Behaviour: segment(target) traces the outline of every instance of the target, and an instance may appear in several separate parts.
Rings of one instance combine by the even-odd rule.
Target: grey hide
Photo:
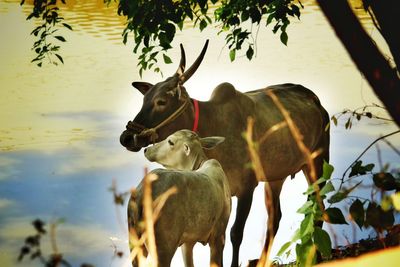
[[[197,134],[188,130],[181,130],[171,135],[165,140],[150,147],[145,150],[145,156],[151,161],[157,162],[169,169],[156,169],[150,172],[159,178],[152,183],[153,200],[175,185],[177,193],[169,197],[162,209],[160,215],[155,224],[155,236],[160,267],[170,266],[170,262],[177,248],[182,245],[182,249],[185,266],[193,266],[192,250],[195,243],[210,244],[210,262],[222,267],[222,258],[225,239],[225,233],[231,209],[231,195],[228,182],[224,172],[218,161],[214,159],[207,159],[202,148],[209,149],[223,141],[223,137],[215,137],[199,138]],[[129,227],[134,227],[140,234],[142,230],[138,227],[138,223],[142,218],[142,205],[143,191],[141,182],[138,188],[136,198],[131,197],[128,209]],[[138,213],[134,214],[136,209]]]

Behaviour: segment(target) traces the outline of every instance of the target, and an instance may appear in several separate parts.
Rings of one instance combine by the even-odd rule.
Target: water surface
[[[121,191],[128,190],[140,181],[145,166],[154,167],[145,161],[143,154],[125,151],[119,143],[119,136],[125,125],[140,110],[142,95],[131,87],[131,82],[139,80],[136,56],[132,53],[133,43],[123,46],[121,36],[124,20],[116,15],[115,5],[105,9],[101,0],[85,1],[81,0],[71,1],[62,10],[63,15],[74,28],[73,32],[63,31],[67,41],[60,52],[64,58],[66,65],[37,67],[29,62],[35,54],[29,49],[35,40],[29,35],[35,23],[24,20],[29,11],[27,6],[21,8],[18,1],[2,1],[0,3],[0,29],[2,37],[0,53],[1,65],[0,120],[0,266],[18,266],[15,260],[25,237],[34,231],[28,222],[38,217],[48,221],[65,218],[67,222],[59,227],[58,237],[60,250],[75,266],[85,261],[101,266],[120,266],[127,262],[127,258],[119,259],[114,257],[114,246],[127,253],[127,237],[125,207],[115,209],[109,189],[114,179]],[[220,51],[224,45],[224,36],[217,36],[218,29],[210,27],[201,33],[187,25],[184,32],[178,32],[169,55],[175,64],[161,66],[166,76],[175,72],[179,58],[178,43],[184,43],[189,64],[196,58],[207,38],[211,41],[205,59],[196,74],[185,84],[191,97],[206,101],[216,85],[229,80],[240,92],[285,82],[300,83],[314,91],[330,114],[371,103],[380,103],[353,64],[316,5],[306,0],[300,23],[295,20],[288,30],[289,42],[287,47],[281,44],[278,37],[272,34],[270,29],[260,28],[258,35],[257,57],[251,62],[240,56],[234,63],[230,63],[227,49]],[[342,172],[374,138],[393,129],[390,125],[365,120],[349,132],[343,129],[344,121],[332,129],[331,159],[336,168],[335,176],[340,177]],[[272,253],[290,238],[302,217],[294,213],[305,199],[301,193],[307,186],[300,173],[295,179],[286,181],[281,197],[283,218]],[[249,259],[258,257],[263,243],[266,216],[261,184],[256,191],[241,250],[241,261],[245,263]],[[342,244],[369,234],[354,231],[349,227],[339,229],[337,244]],[[365,27],[378,43],[382,41],[363,11],[357,8]],[[207,265],[207,248],[198,244],[195,251],[195,261]],[[398,157],[382,144],[381,149],[384,161],[399,162]],[[156,82],[162,79],[157,73],[144,73],[143,81]],[[226,266],[230,263],[231,248],[228,234],[225,252]],[[377,162],[376,150],[372,150],[364,159]],[[174,266],[182,266],[179,253],[174,259]],[[393,138],[392,143],[399,146],[399,138]]]

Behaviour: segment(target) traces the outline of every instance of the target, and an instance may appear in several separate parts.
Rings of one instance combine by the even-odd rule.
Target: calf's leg
[[[223,265],[223,252],[225,240],[225,234],[213,238],[209,243],[210,249],[210,266],[213,267],[222,267]]]

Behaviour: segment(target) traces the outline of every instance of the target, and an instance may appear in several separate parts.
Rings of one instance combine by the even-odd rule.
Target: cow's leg
[[[280,221],[282,216],[280,204],[280,194],[284,181],[286,177],[270,182],[266,182],[264,186],[265,194],[265,203],[267,210],[268,216],[268,220],[267,225],[272,224],[272,228],[270,232],[269,227],[267,227],[267,233],[264,247],[264,251],[267,252],[269,247],[271,238],[275,236],[278,230]]]
[[[212,239],[209,244],[210,246],[210,266],[217,266],[222,267],[223,265],[223,253],[225,238],[225,234],[223,234]]]
[[[196,243],[190,242],[189,243],[185,243],[181,246],[182,254],[184,262],[185,267],[192,267],[194,266],[193,261],[193,248],[195,244]]]
[[[235,221],[231,229],[230,234],[232,245],[232,262],[230,266],[235,267],[239,266],[239,250],[243,237],[243,233],[245,224],[251,207],[255,186],[250,188],[247,192],[238,197],[236,212],[236,216]]]

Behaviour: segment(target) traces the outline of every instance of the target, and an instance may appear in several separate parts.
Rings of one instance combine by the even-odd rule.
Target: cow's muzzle
[[[121,135],[120,138],[120,142],[122,146],[123,146],[130,151],[137,152],[141,150],[141,148],[148,146],[150,142],[149,138],[145,136],[140,136],[140,135],[129,130],[125,130]]]

